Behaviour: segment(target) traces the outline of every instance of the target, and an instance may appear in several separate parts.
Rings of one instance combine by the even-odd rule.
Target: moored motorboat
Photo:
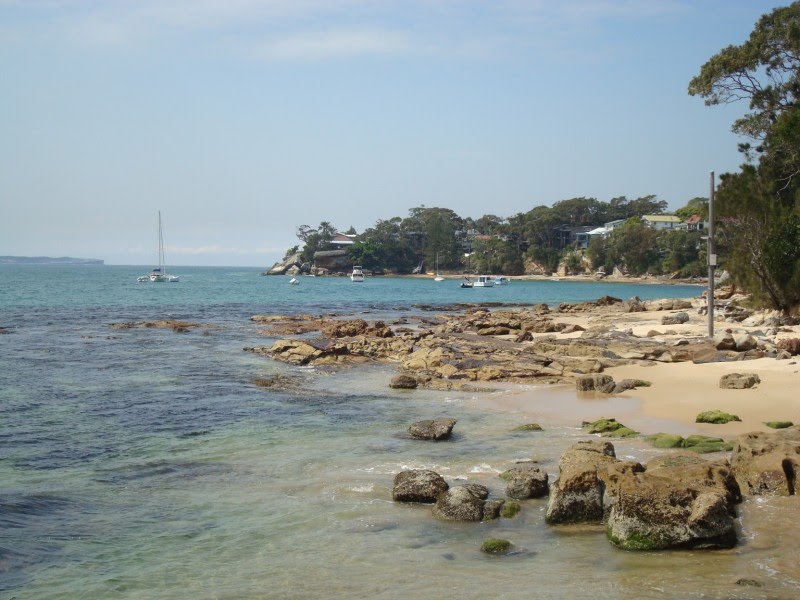
[[[362,267],[358,265],[354,265],[353,270],[350,276],[351,282],[364,282],[365,278]]]

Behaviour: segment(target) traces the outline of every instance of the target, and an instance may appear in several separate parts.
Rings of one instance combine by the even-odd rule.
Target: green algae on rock
[[[695,422],[700,423],[721,424],[725,424],[732,421],[742,421],[738,416],[717,409],[715,410],[703,412],[697,415]]]
[[[765,425],[773,429],[783,429],[791,427],[795,424],[791,421],[771,421],[767,422],[764,422]]]
[[[493,538],[487,540],[482,544],[481,549],[484,553],[493,554],[504,555],[509,553],[512,545],[508,540]]]
[[[511,431],[543,431],[543,428],[537,423],[528,423],[530,424],[524,424],[516,427]]]
[[[500,511],[500,515],[504,518],[513,518],[521,511],[521,507],[519,503],[514,501],[506,501],[503,505]]]
[[[593,422],[583,422],[582,427],[590,433],[599,433],[605,437],[630,437],[638,433],[620,423],[614,418],[602,418]]]

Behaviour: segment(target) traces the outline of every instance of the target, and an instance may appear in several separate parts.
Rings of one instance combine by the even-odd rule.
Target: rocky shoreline
[[[696,369],[719,365],[749,370],[742,362],[761,365],[765,361],[789,366],[783,376],[796,376],[798,320],[748,310],[735,301],[718,305],[718,333],[712,340],[705,337],[705,304],[703,299],[646,301],[605,297],[591,303],[517,307],[458,306],[458,311],[406,316],[391,323],[330,316],[253,315],[265,336],[280,338],[271,344],[244,349],[284,363],[325,368],[372,362],[395,364],[398,372],[387,384],[400,389],[430,388],[482,391],[499,382],[549,383],[574,385],[578,394],[609,395],[650,393],[652,366],[684,364]],[[596,436],[626,437],[640,434],[611,419],[584,424],[588,440],[577,443],[562,454],[557,473],[546,473],[534,464],[522,464],[503,475],[508,485],[497,497],[486,486],[475,483],[448,484],[438,472],[409,470],[396,474],[392,495],[395,501],[431,503],[434,518],[467,522],[514,516],[529,498],[548,496],[545,521],[554,527],[566,523],[603,524],[611,545],[630,550],[681,548],[729,548],[737,543],[734,521],[737,505],[745,495],[795,495],[800,463],[800,427],[787,420],[775,431],[762,430],[740,434],[734,443],[715,436],[656,433],[644,438],[663,453],[645,464],[617,459],[613,444]],[[457,420],[445,418],[411,425],[408,435],[425,443],[448,438]],[[739,394],[762,386],[758,373],[726,373],[716,381],[720,393]],[[504,540],[490,540],[493,554],[510,545]],[[726,414],[695,403],[698,423],[701,411]],[[636,373],[636,377],[613,378],[617,372]],[[798,407],[786,405],[794,413]]]

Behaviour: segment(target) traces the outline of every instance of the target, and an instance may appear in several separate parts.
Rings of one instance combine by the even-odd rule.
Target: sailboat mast
[[[161,214],[158,210],[158,219],[159,253],[159,258],[158,256],[159,264],[160,273],[164,274],[164,257],[163,238],[161,220]]]

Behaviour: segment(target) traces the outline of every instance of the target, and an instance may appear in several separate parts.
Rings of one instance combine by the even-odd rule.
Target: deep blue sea
[[[180,267],[180,283],[137,283],[147,267],[99,266],[1,266],[0,275],[0,377],[0,600],[83,598],[434,598],[456,593],[459,597],[733,598],[790,597],[795,584],[783,553],[753,542],[727,552],[634,554],[613,550],[598,527],[550,529],[543,524],[544,500],[528,501],[517,519],[473,525],[435,522],[427,508],[391,502],[392,478],[405,467],[433,468],[452,481],[478,481],[502,496],[503,483],[496,477],[516,460],[534,458],[554,477],[559,453],[582,436],[574,418],[575,393],[565,388],[502,386],[493,394],[389,390],[392,365],[370,365],[336,372],[286,366],[243,351],[243,347],[271,343],[248,318],[254,314],[331,313],[385,318],[407,313],[416,305],[445,305],[462,302],[555,303],[594,299],[606,294],[623,298],[692,297],[703,291],[699,287],[522,280],[490,289],[462,290],[457,279],[436,283],[429,279],[371,278],[359,285],[344,278],[302,277],[300,285],[290,286],[287,277],[261,277],[258,269]],[[458,418],[457,436],[448,443],[422,445],[402,435],[411,421],[441,416]],[[216,327],[177,333],[169,329],[111,329],[111,323],[177,318]],[[504,559],[483,556],[478,549],[487,536],[511,539],[519,551]],[[525,413],[497,409],[486,399],[521,392],[533,398]],[[300,381],[297,390],[271,391],[253,384],[254,377],[283,374]],[[635,440],[617,443],[617,454],[644,460],[652,450]],[[537,437],[513,432],[514,426],[537,417],[546,431]],[[766,583],[764,588],[743,590],[731,583],[747,574]],[[581,414],[601,416],[608,406],[580,405]]]

